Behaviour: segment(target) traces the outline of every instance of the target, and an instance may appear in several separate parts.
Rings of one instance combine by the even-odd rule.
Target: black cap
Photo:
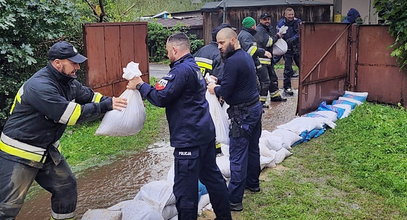
[[[264,13],[260,15],[260,19],[271,18],[271,15],[267,13]]]
[[[87,60],[87,58],[79,53],[73,45],[65,41],[61,41],[54,44],[49,50],[47,55],[49,60],[62,59],[67,59],[75,63],[82,63]]]

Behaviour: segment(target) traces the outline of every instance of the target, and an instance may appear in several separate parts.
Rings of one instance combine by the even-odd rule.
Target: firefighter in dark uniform
[[[205,46],[201,48],[194,54],[194,58],[204,77],[205,77],[209,74],[221,79],[223,75],[223,62],[216,41],[216,36],[219,31],[223,28],[231,28],[230,24],[222,24],[213,29],[212,34],[212,42]],[[217,142],[216,145],[216,153],[221,155],[221,144]]]
[[[132,89],[138,89],[143,97],[154,105],[166,108],[166,114],[169,125],[171,146],[175,148],[174,153],[175,173],[173,191],[176,198],[176,205],[178,213],[178,219],[183,220],[190,220],[197,219],[198,197],[198,179],[205,185],[208,191],[213,209],[216,215],[216,219],[231,219],[230,209],[228,199],[228,194],[226,184],[219,169],[216,164],[215,141],[215,136],[214,125],[210,116],[208,103],[205,98],[206,84],[201,73],[190,52],[190,43],[188,37],[182,33],[176,33],[169,37],[166,44],[167,54],[171,62],[170,66],[172,70],[153,87],[143,82],[139,76],[129,81],[127,88]]]
[[[58,152],[59,140],[67,126],[95,118],[112,109],[120,109],[126,107],[127,101],[123,98],[110,98],[94,92],[76,80],[76,71],[80,69],[79,64],[88,59],[79,53],[70,43],[62,41],[53,45],[48,52],[49,64],[40,70],[24,83],[17,93],[8,119],[1,134],[0,149],[0,219],[14,219],[20,211],[29,188],[34,180],[42,187],[51,193],[51,219],[73,219],[77,201],[77,195],[76,180],[64,157]]]
[[[281,36],[275,33],[271,33],[270,27],[271,17],[268,13],[263,13],[260,17],[260,23],[257,25],[255,37],[258,47],[262,48],[266,48],[267,51],[272,52],[272,47],[274,44]],[[268,89],[270,93],[270,101],[275,102],[283,101],[287,101],[287,99],[281,97],[278,86],[278,78],[274,70],[274,64],[272,63],[272,59],[265,57],[260,57],[259,59],[261,64],[267,69],[268,74],[270,81],[269,87]]]
[[[263,57],[266,58],[271,59],[272,57],[271,53],[267,51],[263,48],[259,47],[258,46],[254,37],[256,33],[256,24],[255,20],[251,17],[245,17],[242,22],[243,27],[238,36],[239,41],[242,49],[248,53],[252,58],[255,64],[259,83],[260,84],[259,88],[260,94],[260,102],[264,105],[262,106],[267,108],[266,102],[270,81],[268,74],[267,67],[262,65],[260,62],[259,57]]]
[[[201,48],[194,54],[194,58],[202,73],[204,77],[208,74],[214,76],[218,78],[222,78],[223,72],[223,64],[216,40],[216,36],[219,31],[224,28],[231,28],[231,25],[227,24],[222,24],[213,29],[213,30],[211,34],[212,36],[212,41],[207,45]]]
[[[208,86],[209,92],[218,96],[222,96],[230,106],[227,111],[231,121],[231,129],[229,133],[230,139],[230,161],[231,179],[228,186],[230,203],[232,211],[239,211],[243,210],[242,201],[245,187],[253,192],[259,192],[260,188],[259,184],[260,164],[259,141],[261,133],[261,118],[263,110],[262,105],[259,101],[259,93],[256,87],[256,70],[252,59],[250,55],[241,49],[236,33],[231,28],[224,28],[217,34],[217,40],[221,53],[224,58],[224,76],[219,86],[211,82]]]

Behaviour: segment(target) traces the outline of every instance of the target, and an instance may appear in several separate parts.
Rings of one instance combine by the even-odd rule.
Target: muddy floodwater
[[[78,202],[76,211],[78,219],[89,209],[106,208],[125,200],[133,199],[141,187],[145,184],[156,180],[165,179],[172,164],[173,157],[172,154],[173,149],[169,145],[169,141],[168,132],[164,132],[162,137],[145,151],[125,157],[121,157],[117,161],[110,164],[99,167],[86,170],[78,179]],[[271,103],[269,109],[265,109],[263,117],[263,129],[271,131],[275,129],[278,125],[288,122],[295,117],[297,98],[295,93],[295,97],[289,97],[287,102],[277,103]],[[25,203],[17,219],[18,220],[45,220],[50,218],[50,193],[43,191],[36,196]]]

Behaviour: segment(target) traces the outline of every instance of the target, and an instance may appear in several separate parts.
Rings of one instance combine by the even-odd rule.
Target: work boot
[[[269,105],[265,102],[260,102],[262,103],[262,107],[265,108],[269,108]]]
[[[243,210],[243,206],[242,203],[234,203],[230,202],[230,210],[233,211],[237,211],[239,212]]]
[[[288,100],[286,99],[281,97],[280,93],[278,90],[270,94],[270,101],[273,102],[284,102]]]
[[[246,186],[245,188],[250,191],[254,193],[259,192],[260,192],[260,187],[252,187]]]
[[[288,89],[284,89],[284,94],[287,96],[293,96],[294,94],[294,93],[291,88],[286,88]]]

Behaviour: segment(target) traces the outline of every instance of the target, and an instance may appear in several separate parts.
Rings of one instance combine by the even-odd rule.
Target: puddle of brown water
[[[88,209],[106,208],[116,204],[121,201],[133,199],[136,194],[142,186],[149,182],[166,178],[166,176],[172,164],[172,153],[173,149],[170,147],[168,142],[159,142],[154,144],[151,148],[144,152],[122,158],[111,164],[85,171],[78,180],[78,202],[76,211],[78,220]],[[50,193],[43,191],[33,199],[25,203],[19,215],[16,220],[49,220],[50,216]]]

